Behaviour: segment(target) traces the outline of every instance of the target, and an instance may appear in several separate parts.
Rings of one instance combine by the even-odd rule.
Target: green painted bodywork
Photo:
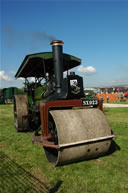
[[[25,95],[26,93],[28,100],[29,107],[32,107],[32,96],[29,96],[29,94],[28,96],[26,92]]]
[[[40,103],[40,99],[41,101],[43,99],[43,95],[45,90],[45,86],[44,85],[41,87],[36,88],[34,93],[35,95],[35,103],[37,107]]]
[[[33,106],[32,102],[34,102],[34,105],[37,107],[39,107],[40,103],[41,100],[45,100],[43,98],[43,96],[45,89],[45,84],[41,86],[34,89],[33,91],[34,93],[33,92],[34,97],[34,101],[32,98],[32,95],[28,95],[28,94],[26,91],[25,94],[27,95],[29,107],[32,107]]]
[[[42,94],[44,93],[44,88],[43,87],[39,87],[35,89],[35,99],[38,100],[42,98]]]

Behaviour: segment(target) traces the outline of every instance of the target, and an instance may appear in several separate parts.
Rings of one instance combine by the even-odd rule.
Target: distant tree
[[[93,97],[97,96],[96,95],[96,93],[92,90],[85,90],[85,95],[88,94],[88,96]]]

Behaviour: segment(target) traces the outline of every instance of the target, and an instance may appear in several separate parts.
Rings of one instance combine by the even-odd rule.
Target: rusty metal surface
[[[68,144],[80,142],[85,140],[94,139],[110,136],[111,136],[111,130],[109,126],[108,122],[102,111],[98,109],[93,109],[89,108],[91,109],[87,109],[65,110],[56,110],[50,111],[51,114],[55,122],[57,130],[58,138],[58,144],[59,146],[63,146],[64,144]],[[52,151],[49,149],[45,149],[45,151],[47,159],[55,165],[62,165],[67,163],[74,162],[91,158],[99,156],[105,153],[109,150],[111,142],[111,139],[105,139],[103,140],[98,142],[94,141],[92,143],[86,144],[79,144],[72,146],[66,147],[60,150],[61,151],[57,150],[52,155]]]
[[[14,118],[15,126],[17,131],[23,131],[27,130],[29,126],[28,115],[28,103],[27,96],[25,95],[16,95],[14,99]]]
[[[40,116],[41,120],[42,134],[43,136],[47,136],[49,135],[48,132],[48,113],[50,109],[54,107],[54,108],[65,107],[78,107],[82,106],[82,100],[78,99],[73,99],[75,100],[63,100],[53,101],[45,102],[41,101],[40,106]]]

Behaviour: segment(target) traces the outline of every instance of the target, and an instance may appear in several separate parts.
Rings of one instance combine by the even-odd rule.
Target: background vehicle
[[[17,95],[18,93],[18,91],[16,87],[11,87],[7,88],[3,88],[1,92],[0,99],[0,104],[12,103],[13,101],[14,95]]]

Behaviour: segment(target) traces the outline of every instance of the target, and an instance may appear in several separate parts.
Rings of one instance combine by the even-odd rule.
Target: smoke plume
[[[50,42],[56,39],[54,36],[50,35],[46,34],[48,33],[42,32],[34,32],[33,34],[33,38],[37,39],[38,40],[48,40]]]
[[[56,40],[56,37],[45,32],[35,31],[20,31],[15,28],[12,26],[8,25],[7,27],[6,25],[4,32],[5,30],[6,39],[8,47],[11,48],[15,46],[16,44],[19,45],[19,46],[24,44],[24,47],[29,47],[29,49],[32,48],[39,48],[41,44],[41,47],[48,42],[48,43],[54,40]],[[42,42],[40,45],[41,40]]]

